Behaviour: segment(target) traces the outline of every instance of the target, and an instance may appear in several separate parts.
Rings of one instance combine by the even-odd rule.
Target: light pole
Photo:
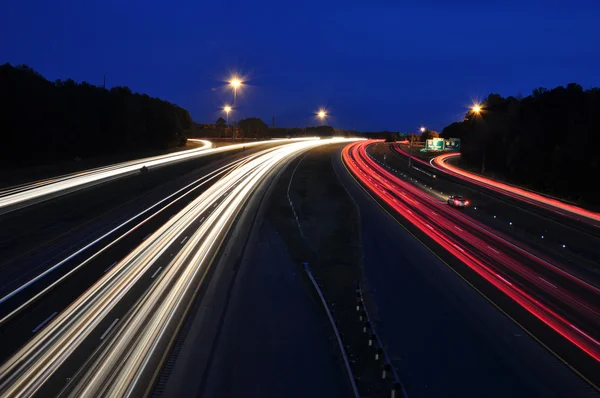
[[[226,114],[226,128],[227,128],[229,124],[228,125],[229,113],[232,109],[230,106],[224,106],[223,110]],[[226,134],[226,129],[225,132]]]
[[[228,122],[229,112],[233,109],[229,106],[225,106],[223,109],[226,114],[226,125],[228,125]]]
[[[481,174],[485,174],[485,160],[487,145],[485,138],[484,139],[482,156],[481,165]],[[471,111],[476,117],[481,117],[482,119],[482,109],[481,104],[476,103],[472,106]],[[484,123],[483,119],[481,123]]]
[[[234,77],[229,81],[229,85],[232,87],[233,91],[233,107],[237,106],[236,105],[237,89],[241,87],[243,83],[239,78],[235,77]],[[232,143],[235,143],[235,120],[234,120],[232,128]]]

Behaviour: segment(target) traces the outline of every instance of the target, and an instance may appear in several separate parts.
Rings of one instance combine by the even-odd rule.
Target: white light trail
[[[105,319],[122,318],[103,343],[93,361],[84,369],[72,392],[78,396],[129,396],[148,373],[155,371],[147,366],[159,346],[171,337],[172,329],[182,315],[192,292],[202,280],[229,229],[260,182],[288,160],[309,149],[320,145],[346,141],[342,138],[291,143],[250,156],[236,168],[216,182],[144,241],[68,307],[58,315],[0,368],[0,395],[7,397],[29,396],[35,393]],[[148,290],[131,308],[125,317],[110,312],[141,279],[151,273],[157,278]],[[162,272],[156,277],[156,262],[162,260],[174,243],[179,248],[184,236],[190,236],[177,255],[162,267]],[[196,230],[190,230],[190,226],[199,219],[204,220]]]
[[[144,166],[149,169],[193,158],[259,145],[271,143],[299,141],[314,139],[314,137],[261,141],[225,146],[217,148],[211,148],[213,144],[205,140],[191,140],[202,144],[202,147],[187,150],[164,155],[134,160],[48,179],[0,190],[0,214],[12,211],[40,201],[45,200],[113,179],[137,172]]]

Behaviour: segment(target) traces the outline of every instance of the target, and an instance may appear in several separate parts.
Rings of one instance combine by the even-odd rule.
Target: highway
[[[368,142],[349,144],[343,152],[344,163],[360,183],[368,189],[390,211],[400,216],[405,225],[442,255],[452,256],[454,269],[487,294],[493,302],[516,319],[537,338],[591,382],[598,385],[599,377],[600,345],[598,341],[600,334],[600,289],[542,257],[536,256],[527,246],[493,229],[470,216],[446,205],[444,200],[431,195],[424,190],[400,178],[372,158],[367,152]]]
[[[429,161],[425,161],[412,155],[413,165],[419,169],[440,176],[449,181],[456,182],[488,195],[525,208],[531,212],[596,237],[600,237],[600,223],[595,219],[600,218],[600,214],[579,207],[565,202],[514,186],[496,181],[462,170],[449,164],[450,159],[455,159],[456,154],[444,154]],[[389,146],[391,153],[403,159],[408,159],[408,154],[399,144],[393,144]]]
[[[160,212],[191,192],[183,208],[163,223],[122,259],[115,263],[97,262],[104,252],[103,248],[86,260],[98,264],[93,268],[88,265],[83,273],[78,265],[36,296],[23,317],[24,305],[16,305],[5,312],[2,319],[3,341],[13,344],[3,344],[4,351],[11,356],[0,369],[0,390],[4,396],[26,396],[34,393],[44,396],[65,393],[97,395],[136,395],[145,390],[152,379],[165,349],[186,312],[197,289],[208,274],[210,266],[240,213],[258,185],[291,158],[312,147],[337,141],[306,140],[266,150],[245,157],[240,161],[222,167],[182,190],[135,219],[132,230],[159,217]],[[37,310],[39,315],[46,310],[41,322],[33,328],[30,321]],[[214,182],[197,197],[193,190],[214,178]],[[125,233],[106,247],[123,247]],[[88,288],[85,282],[93,281],[97,276],[99,280]],[[20,349],[19,339],[27,341]],[[14,347],[18,351],[10,353],[8,347]]]
[[[508,195],[501,191],[491,189],[436,169],[427,162],[413,157],[413,167],[409,169],[407,163],[407,154],[394,145],[382,143],[368,147],[368,152],[376,159],[396,171],[397,175],[412,182],[441,200],[445,199],[450,195],[461,195],[470,200],[472,204],[463,212],[494,229],[524,243],[539,255],[559,264],[572,273],[600,288],[600,231],[589,222],[582,222],[572,217],[565,216],[515,196]]]
[[[465,171],[448,163],[449,160],[459,157],[460,153],[448,153],[433,158],[430,163],[435,167],[444,172],[497,192],[514,197],[532,204],[539,206],[563,216],[569,216],[581,222],[589,223],[595,227],[600,228],[600,214],[556,199],[523,189],[519,187],[504,183],[479,175]]]
[[[201,146],[196,148],[163,155],[124,162],[71,174],[20,185],[0,190],[0,214],[6,213],[68,193],[128,175],[134,173],[138,173],[143,166],[149,169],[160,167],[203,156],[230,151],[243,148],[264,145],[266,141],[230,145],[212,149],[212,145],[209,141],[189,139],[198,142]],[[269,140],[268,143],[287,142],[287,138],[277,140]],[[292,139],[292,141],[305,140],[306,138]]]

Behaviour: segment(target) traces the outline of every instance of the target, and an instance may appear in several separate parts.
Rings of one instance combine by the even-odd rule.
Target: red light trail
[[[367,154],[366,147],[374,141],[351,143],[343,149],[342,156],[345,164],[355,177],[371,191],[403,217],[486,280],[536,317],[596,360],[600,362],[600,308],[600,290],[549,262],[516,242],[461,212],[456,210],[425,193],[418,188],[402,180],[379,165]]]
[[[515,186],[504,183],[463,170],[448,163],[449,158],[450,159],[461,155],[458,153],[448,153],[435,157],[430,164],[420,159],[413,157],[413,161],[429,166],[430,165],[442,172],[467,181],[474,184],[511,197],[537,206],[561,215],[569,217],[594,226],[600,228],[600,213],[593,212],[577,206]],[[403,155],[407,156],[409,155],[397,145],[392,145],[393,150]]]

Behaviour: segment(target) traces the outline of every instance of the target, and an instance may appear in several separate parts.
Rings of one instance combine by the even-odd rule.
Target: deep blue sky
[[[323,104],[333,114],[329,121],[336,126],[364,130],[415,130],[422,124],[437,130],[461,117],[470,101],[496,91],[503,95],[529,94],[534,87],[553,87],[575,81],[585,87],[600,86],[600,31],[597,25],[600,1],[506,0],[493,2],[456,0],[388,1],[250,1],[54,0],[6,0],[0,15],[0,63],[28,64],[51,80],[71,78],[100,85],[106,73],[108,86],[123,85],[176,103],[188,109],[197,122],[213,122],[219,115],[219,107],[230,98],[222,86],[230,71],[243,71],[250,85],[239,99],[239,116],[259,116],[270,124],[273,115],[277,125],[300,126],[312,123],[311,113]]]

